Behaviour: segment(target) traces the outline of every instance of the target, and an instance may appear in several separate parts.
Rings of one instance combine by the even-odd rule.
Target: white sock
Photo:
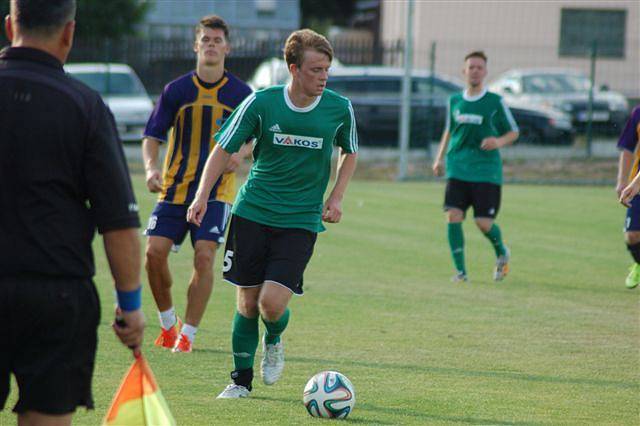
[[[192,344],[194,342],[195,336],[198,329],[198,327],[195,327],[191,325],[185,323],[182,328],[181,333],[185,335],[189,340]]]
[[[172,307],[165,311],[159,313],[160,322],[163,329],[168,330],[176,324],[177,320],[174,307]]]

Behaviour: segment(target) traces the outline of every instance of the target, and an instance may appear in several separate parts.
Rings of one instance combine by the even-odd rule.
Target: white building
[[[500,1],[437,1],[415,0],[413,20],[414,30],[414,66],[428,69],[431,44],[436,43],[436,71],[444,74],[460,76],[464,54],[474,50],[484,50],[489,58],[489,80],[511,68],[550,67],[564,67],[582,70],[588,74],[590,69],[588,48],[594,38],[598,40],[598,56],[596,70],[596,84],[606,84],[613,90],[620,91],[629,97],[640,98],[640,2],[636,0],[617,0],[597,1],[575,0],[531,1],[522,0]],[[403,39],[405,35],[405,19],[408,2],[404,0],[383,0],[381,18],[381,40]]]

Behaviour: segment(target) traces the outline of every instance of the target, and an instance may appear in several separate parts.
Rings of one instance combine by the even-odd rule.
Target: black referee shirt
[[[137,208],[125,158],[112,115],[96,92],[65,74],[59,60],[42,51],[28,48],[6,48],[0,52],[0,277],[38,276],[91,278],[95,271],[91,244],[96,228],[102,233],[112,230],[140,227]]]

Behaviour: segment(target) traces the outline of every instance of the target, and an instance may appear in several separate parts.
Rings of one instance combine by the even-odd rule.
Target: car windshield
[[[72,72],[69,74],[86,84],[93,89],[97,91],[102,95],[115,96],[129,96],[146,95],[146,92],[141,82],[136,77],[129,73],[119,72]]]
[[[584,92],[589,90],[589,80],[583,76],[564,74],[542,74],[540,75],[531,75],[523,77],[523,88],[525,93],[543,94],[560,93],[567,93]]]

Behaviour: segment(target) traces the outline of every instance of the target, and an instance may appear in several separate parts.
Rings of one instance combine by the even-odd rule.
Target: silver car
[[[555,69],[516,69],[508,71],[501,75],[489,85],[489,89],[502,95],[508,105],[525,105],[534,106],[539,105],[556,108],[570,115],[574,126],[579,131],[584,131],[588,120],[588,107],[590,80],[585,74],[571,69]],[[627,120],[629,107],[627,99],[620,93],[608,90],[606,86],[594,89],[594,99],[592,120],[596,130],[605,133],[619,133]]]
[[[132,68],[126,64],[110,63],[70,63],[65,66],[65,71],[101,94],[102,98],[109,107],[114,115],[119,135],[123,142],[136,142],[141,141],[143,132],[147,121],[153,109],[153,104],[142,83]]]

